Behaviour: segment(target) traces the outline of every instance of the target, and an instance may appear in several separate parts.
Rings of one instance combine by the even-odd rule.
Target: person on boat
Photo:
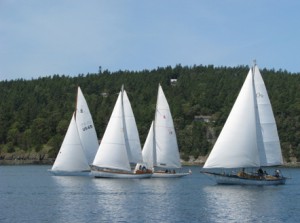
[[[275,172],[275,177],[279,178],[280,176],[280,170],[276,169]]]
[[[260,168],[257,170],[258,176],[263,176],[264,173],[262,169]]]
[[[237,176],[241,177],[245,177],[246,173],[245,175],[245,168],[241,168],[243,169],[237,173]],[[232,170],[232,175],[234,175],[234,173]]]

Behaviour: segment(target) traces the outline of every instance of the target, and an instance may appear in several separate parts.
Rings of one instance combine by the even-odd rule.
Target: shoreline
[[[6,165],[53,165],[54,161],[53,159],[45,159],[41,160],[29,159],[13,159],[15,160],[9,159],[0,159],[0,166],[3,165],[3,166]],[[187,161],[183,161],[181,162],[182,166],[197,166],[202,167],[204,164],[204,162],[197,162]],[[291,168],[299,168],[300,166],[300,162],[288,162],[290,163],[285,163],[280,167]]]
[[[13,160],[7,160],[4,159],[0,160],[0,166],[3,165],[3,166],[6,165],[53,165],[54,161],[52,159],[50,160],[21,160],[17,159]]]

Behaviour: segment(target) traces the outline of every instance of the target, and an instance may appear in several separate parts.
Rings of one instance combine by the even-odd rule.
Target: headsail
[[[149,169],[151,169],[155,166],[157,165],[156,162],[156,157],[155,144],[155,140],[153,123],[152,121],[150,129],[148,134],[142,151],[143,161],[147,163]]]
[[[256,130],[255,100],[254,95],[255,95],[253,83],[253,74],[251,68],[242,87],[233,107],[225,124],[209,156],[203,168],[229,168],[252,167],[256,167],[260,166],[260,160],[258,152]]]
[[[86,159],[80,139],[76,124],[75,118],[73,113],[73,115],[64,139],[59,152],[53,165],[51,170],[54,171],[62,171],[71,172],[82,171],[86,171],[90,170],[90,168]]]
[[[116,169],[122,170],[129,171],[131,170],[127,153],[126,148],[125,140],[124,131],[127,131],[124,128],[122,100],[122,90],[119,95],[108,124],[103,137],[97,153],[93,162],[93,165],[98,167]]]

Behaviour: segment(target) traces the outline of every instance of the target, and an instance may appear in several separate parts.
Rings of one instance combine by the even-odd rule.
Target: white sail
[[[203,168],[229,168],[252,167],[260,167],[260,161],[257,144],[255,104],[255,96],[253,81],[253,74],[251,68],[250,70],[240,92],[224,126],[208,158]]]
[[[172,168],[181,168],[180,158],[179,153],[176,135],[174,127],[173,121],[168,103],[164,94],[161,86],[159,84],[156,109],[155,120],[154,128],[155,128],[156,152],[157,162],[157,166],[161,167]]]
[[[73,113],[73,115],[66,134],[62,144],[60,150],[54,163],[51,170],[54,171],[77,172],[75,171],[87,171],[91,170],[86,159],[80,139],[76,124],[75,118]]]
[[[127,131],[124,128],[123,114],[122,99],[122,90],[119,95],[108,124],[93,163],[93,165],[103,168],[108,168],[129,171],[131,170],[127,153],[125,141],[124,131]]]
[[[127,149],[128,147],[128,156],[130,163],[138,163],[143,161],[140,142],[139,135],[135,119],[129,99],[125,90],[123,90],[123,97],[124,117],[126,130],[125,139],[128,144]]]
[[[77,127],[82,145],[84,149],[88,163],[91,164],[96,154],[97,150],[99,146],[95,128],[94,125],[87,103],[81,90],[79,86],[78,88],[76,110],[75,116],[76,114],[76,121]]]
[[[259,129],[261,130],[262,138],[262,142],[259,142],[259,148],[261,156],[261,166],[267,166],[282,165],[283,163],[279,138],[276,124],[271,105],[265,85],[259,70],[255,64],[254,71],[254,78],[256,97],[258,112]]]
[[[155,148],[155,141],[154,132],[153,123],[152,121],[150,129],[148,134],[142,151],[143,161],[147,163],[149,169],[153,169],[153,168],[156,164],[156,158],[155,153],[156,155]]]

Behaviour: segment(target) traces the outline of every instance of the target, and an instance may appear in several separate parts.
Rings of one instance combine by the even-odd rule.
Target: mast
[[[75,100],[75,108],[74,117],[76,121],[77,108],[78,94],[79,89],[78,91],[79,87],[78,85],[77,87],[77,92]]]
[[[155,128],[156,128],[155,126],[156,124],[154,119],[153,126],[153,141],[152,139],[153,143],[152,141],[153,145],[153,149],[152,153],[153,152],[152,156],[153,160],[153,167],[156,166],[157,166],[157,162],[156,147],[156,133]]]
[[[120,94],[121,92],[121,101],[122,117],[123,130],[124,136],[125,144],[127,155],[129,159],[132,157],[131,152],[131,150],[128,137],[126,122],[125,117],[126,113],[125,115],[124,104],[124,84],[122,84],[121,90]]]
[[[157,149],[156,132],[156,124],[157,120],[158,106],[159,90],[159,86],[158,88],[157,99],[155,111],[155,115],[153,125],[153,167],[158,166],[157,163]],[[159,85],[160,87],[160,82]]]

